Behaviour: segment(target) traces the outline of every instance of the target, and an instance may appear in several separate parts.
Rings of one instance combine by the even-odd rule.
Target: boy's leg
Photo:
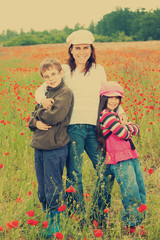
[[[85,128],[83,125],[79,124],[74,124],[76,125],[71,125],[69,126],[67,131],[70,139],[69,148],[69,152],[66,165],[67,169],[67,179],[66,186],[68,189],[71,185],[76,191],[77,192],[73,194],[69,193],[68,196],[68,203],[71,209],[76,211],[76,214],[79,210],[81,212],[85,211],[84,205],[83,192],[82,176],[83,156],[84,152],[85,134]],[[74,202],[74,207],[73,205]]]
[[[95,214],[95,218],[96,216],[100,219],[100,215],[102,219],[103,219],[105,215],[104,210],[106,207],[110,207],[111,201],[111,193],[114,181],[114,175],[112,171],[110,169],[110,165],[106,165],[104,162],[106,157],[102,154],[100,149],[98,149],[98,145],[95,134],[95,126],[91,125],[88,125],[88,132],[86,140],[85,147],[86,152],[91,160],[96,171],[98,177],[96,183],[93,195],[93,198],[94,206],[93,206]]]
[[[35,167],[36,175],[38,183],[38,197],[43,206],[43,210],[46,210],[46,200],[44,186],[44,175],[43,158],[43,151],[41,150],[35,149]]]
[[[122,202],[124,209],[122,212],[122,219],[128,227],[129,226],[135,226],[141,223],[143,219],[142,214],[138,212],[138,208],[142,202],[141,201],[141,197],[139,191],[139,187],[137,183],[136,175],[134,165],[134,158],[133,160],[129,160],[120,162],[115,165],[111,165],[113,166],[111,168],[115,175],[115,177],[117,181],[120,186],[122,198]]]
[[[65,196],[63,185],[63,181],[62,178],[64,166],[65,166],[66,160],[68,153],[68,145],[67,145],[63,147],[58,149],[47,151],[43,151],[43,156],[44,176],[44,183],[45,195],[48,209],[53,210],[57,210],[59,206],[60,202],[60,196],[62,193],[64,198]]]

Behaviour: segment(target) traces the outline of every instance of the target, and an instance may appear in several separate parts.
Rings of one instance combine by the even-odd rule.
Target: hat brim
[[[116,92],[111,92],[109,93],[102,93],[100,94],[101,98],[103,96],[111,97],[115,97],[119,96],[123,98],[123,94]]]

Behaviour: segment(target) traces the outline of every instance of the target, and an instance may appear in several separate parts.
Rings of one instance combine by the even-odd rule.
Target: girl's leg
[[[133,163],[134,165],[136,177],[138,188],[139,186],[139,192],[141,200],[141,204],[146,204],[146,192],[145,187],[144,180],[140,164],[138,159],[134,159]]]
[[[137,208],[142,204],[139,188],[137,181],[134,164],[134,158],[133,160],[129,160],[120,162],[115,165],[112,165],[111,168],[115,175],[115,177],[117,181],[120,186],[122,198],[122,202],[124,209],[122,212],[122,219],[128,227],[129,226],[135,226],[141,223],[143,219],[143,214],[139,213]]]
[[[41,150],[35,149],[35,168],[36,174],[38,185],[38,197],[41,203],[42,203],[43,209],[44,210],[46,210],[46,200],[44,186],[44,175],[43,158],[43,151]]]
[[[77,124],[69,126],[67,131],[70,139],[69,148],[69,152],[66,165],[67,169],[67,179],[66,186],[68,189],[71,185],[76,191],[76,193],[72,193],[67,194],[68,196],[68,203],[71,209],[76,211],[76,213],[85,211],[83,195],[82,173],[83,160],[84,148],[86,131],[85,129],[85,125]]]

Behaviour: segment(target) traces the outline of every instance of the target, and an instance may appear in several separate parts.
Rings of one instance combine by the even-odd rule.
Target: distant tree
[[[79,29],[84,29],[84,26],[81,26],[78,22],[76,25],[75,23],[74,30],[74,31],[81,30]]]
[[[150,12],[149,12],[142,16],[140,23],[140,27],[141,26],[139,34],[140,34],[140,38],[145,41],[150,39],[159,40],[160,38],[160,10],[156,10],[158,11]]]
[[[95,31],[95,25],[93,21],[91,21],[90,26],[89,24],[88,30],[92,32],[94,35]]]

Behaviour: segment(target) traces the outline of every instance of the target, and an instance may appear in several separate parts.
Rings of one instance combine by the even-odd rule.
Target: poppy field
[[[128,234],[121,219],[121,212],[122,208],[120,192],[117,182],[115,182],[112,194],[112,204],[109,210],[106,205],[105,211],[108,216],[105,228],[100,228],[96,221],[90,223],[89,218],[89,212],[92,201],[92,195],[96,179],[96,174],[88,157],[84,154],[83,180],[84,188],[84,195],[86,207],[86,224],[81,228],[80,219],[75,214],[70,217],[66,217],[67,207],[63,204],[59,209],[62,214],[61,219],[63,227],[61,231],[53,236],[53,239],[82,240],[102,239],[117,240],[139,239],[156,240],[160,239],[160,161],[160,41],[152,41],[148,42],[112,43],[95,43],[97,62],[104,67],[108,81],[117,81],[124,87],[124,97],[122,102],[122,106],[128,116],[130,121],[137,123],[140,127],[140,135],[132,138],[138,151],[147,193],[147,203],[138,210],[143,213],[145,211],[146,217],[135,234]],[[30,148],[31,133],[28,127],[28,122],[36,103],[34,96],[35,90],[43,81],[38,71],[39,64],[44,58],[51,57],[55,57],[61,61],[61,63],[65,63],[68,56],[66,44],[54,44],[52,45],[44,45],[17,47],[8,47],[0,48],[0,239],[9,240],[24,240],[43,239],[39,233],[43,228],[47,228],[46,214],[42,212],[42,208],[37,197],[37,184],[34,166],[34,149]],[[65,189],[72,194],[76,194],[75,189]],[[64,184],[65,186],[66,175],[64,170]]]

